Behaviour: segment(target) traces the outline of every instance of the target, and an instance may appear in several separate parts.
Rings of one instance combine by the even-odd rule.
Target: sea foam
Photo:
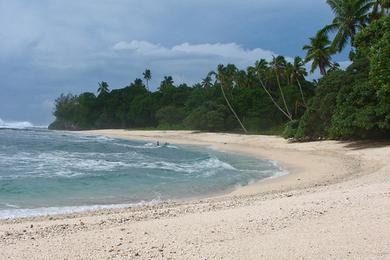
[[[30,122],[26,121],[3,121],[0,117],[0,128],[15,129],[22,129],[35,127]]]

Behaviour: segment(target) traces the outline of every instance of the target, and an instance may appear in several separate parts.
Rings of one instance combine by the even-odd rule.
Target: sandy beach
[[[228,194],[209,198],[165,203],[143,207],[105,210],[67,215],[5,220],[0,220],[0,259],[390,259],[390,142],[362,141],[358,142],[324,141],[305,143],[289,143],[280,137],[215,133],[203,133],[188,131],[147,131],[100,130],[80,132],[87,135],[100,135],[137,140],[168,142],[173,144],[200,145],[231,153],[244,154],[276,161],[290,174],[270,179],[237,189]]]

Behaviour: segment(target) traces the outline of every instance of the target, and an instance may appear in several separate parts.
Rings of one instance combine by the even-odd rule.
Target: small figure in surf
[[[156,144],[158,146],[160,146],[160,144],[158,140]]]

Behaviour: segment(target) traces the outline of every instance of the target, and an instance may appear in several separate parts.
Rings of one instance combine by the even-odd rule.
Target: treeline
[[[274,57],[271,61],[261,60],[244,70],[240,70],[234,64],[219,65],[216,70],[208,73],[202,81],[192,86],[185,84],[176,85],[170,76],[164,77],[157,91],[150,92],[148,84],[152,76],[151,70],[146,70],[143,75],[143,80],[137,79],[128,86],[121,89],[110,90],[106,82],[99,83],[98,94],[86,93],[79,95],[62,95],[57,99],[54,113],[56,120],[50,125],[50,129],[66,129],[71,130],[109,128],[139,128],[188,129],[212,131],[232,131],[255,132],[279,129],[286,125],[283,136],[300,140],[309,140],[321,138],[359,138],[390,137],[390,19],[388,15],[390,1],[336,0],[327,0],[335,15],[333,22],[322,29],[302,48],[308,52],[304,60],[298,57],[293,60],[287,60],[283,56]],[[332,61],[332,56],[348,46],[352,47],[350,57],[352,64],[345,71],[340,69],[338,64]],[[317,81],[310,82],[305,79],[307,75],[305,63],[311,64],[311,73],[318,69],[323,77]],[[329,35],[336,35],[333,41],[329,40]]]
[[[149,128],[172,129],[192,129],[212,131],[236,131],[242,129],[253,132],[271,129],[282,125],[290,118],[299,118],[305,112],[304,98],[309,99],[314,93],[314,84],[304,80],[305,70],[301,61],[295,65],[288,62],[281,56],[275,57],[274,62],[269,64],[264,60],[258,61],[254,67],[250,67],[246,70],[240,70],[231,64],[224,66],[220,64],[215,72],[211,72],[199,83],[192,86],[185,84],[175,85],[171,76],[166,76],[162,81],[157,91],[151,92],[144,83],[150,80],[147,76],[145,80],[137,79],[128,86],[110,91],[107,82],[100,82],[97,94],[91,93],[84,93],[80,95],[62,95],[57,99],[54,114],[57,120],[49,127],[53,129],[67,129],[71,130],[109,128]],[[280,111],[273,101],[277,104],[283,104],[283,109],[288,111],[288,117]],[[267,85],[266,90],[261,84]],[[285,70],[291,66],[292,70]]]

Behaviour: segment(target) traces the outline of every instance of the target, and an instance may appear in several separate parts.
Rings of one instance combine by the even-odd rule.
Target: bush
[[[299,124],[299,120],[294,120],[289,122],[285,125],[285,127],[282,136],[285,138],[291,138],[295,137]]]

